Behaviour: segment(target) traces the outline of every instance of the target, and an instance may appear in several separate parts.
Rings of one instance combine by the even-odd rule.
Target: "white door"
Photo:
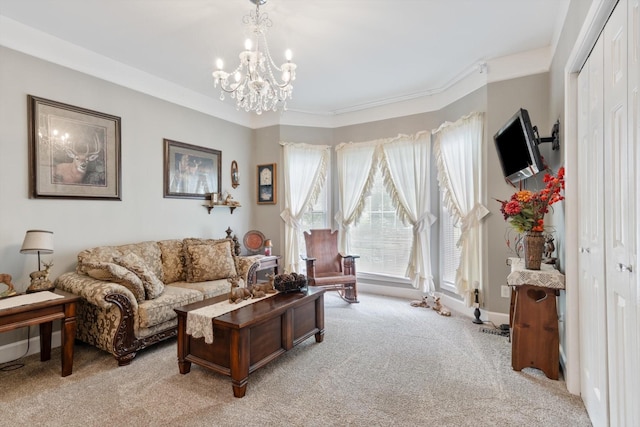
[[[609,365],[609,399],[610,421],[612,426],[637,426],[639,422],[637,416],[639,403],[638,384],[635,373],[639,362],[637,351],[637,326],[636,219],[636,173],[634,140],[628,136],[629,126],[628,89],[636,86],[637,81],[628,83],[627,0],[620,0],[604,29],[604,86],[605,200],[605,254],[606,258],[605,269],[607,293],[607,330]]]
[[[628,405],[632,412],[625,419],[629,420],[628,425],[640,426],[640,276],[637,270],[639,266],[638,259],[638,242],[640,242],[640,228],[637,224],[640,213],[640,186],[637,182],[640,176],[637,170],[640,166],[640,0],[629,0],[627,17],[628,33],[628,113],[628,144],[630,148],[629,154],[634,159],[632,169],[634,174],[632,178],[635,186],[632,197],[634,210],[629,216],[635,227],[635,238],[632,256],[633,274],[629,274],[628,298],[632,308],[628,318],[630,330],[628,334],[631,340],[631,351],[628,357],[634,369],[627,373],[630,378],[628,382],[631,389],[627,395]]]
[[[604,190],[603,95],[603,41],[599,38],[578,78],[578,114],[579,198],[580,212],[578,228],[580,243],[579,264],[580,350],[581,358],[580,369],[582,397],[594,427],[607,426],[608,412],[607,345],[606,316],[605,262],[604,213]]]

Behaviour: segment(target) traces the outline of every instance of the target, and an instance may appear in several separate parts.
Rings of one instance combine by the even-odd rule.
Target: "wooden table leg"
[[[320,330],[315,334],[315,339],[317,343],[323,342],[324,336],[324,294],[318,297],[315,302],[316,327]]]
[[[40,360],[45,361],[50,360],[51,356],[51,349],[52,327],[52,321],[40,323],[39,327],[40,335]]]
[[[241,329],[234,329],[231,331],[230,344],[230,371],[234,396],[238,398],[244,397],[248,381],[250,358],[249,328],[243,328]]]
[[[178,317],[178,324],[177,349],[178,363],[180,374],[186,374],[190,372],[191,362],[185,360],[187,354],[189,354],[189,337],[186,331],[186,316],[179,314]]]
[[[62,350],[61,359],[62,367],[62,377],[67,376],[72,374],[73,366],[74,344],[76,329],[76,303],[66,304],[64,309],[65,313],[61,330],[62,340]]]

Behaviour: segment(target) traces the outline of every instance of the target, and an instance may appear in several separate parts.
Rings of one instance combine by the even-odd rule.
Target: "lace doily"
[[[511,266],[511,272],[507,277],[507,282],[509,286],[530,285],[555,289],[565,289],[565,276],[549,264],[541,264],[541,270],[529,270],[525,268],[524,260],[519,258],[509,258],[508,262]]]

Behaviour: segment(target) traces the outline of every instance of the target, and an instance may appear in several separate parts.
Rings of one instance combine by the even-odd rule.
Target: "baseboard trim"
[[[28,343],[26,338],[19,341],[13,342],[0,347],[0,364],[2,364],[20,359],[30,355],[40,353],[40,338],[36,328],[34,333],[33,329],[30,333],[36,335],[29,338]],[[54,331],[52,334],[52,348],[60,347],[61,342],[61,331]]]
[[[413,288],[377,285],[359,282],[358,287],[359,292],[390,296],[400,298],[406,298],[412,300],[420,300],[424,295],[420,290]],[[435,293],[440,296],[442,305],[453,312],[475,320],[474,307],[467,307],[463,301],[452,297],[444,293]],[[497,326],[509,323],[509,315],[504,313],[490,312],[481,309],[480,319],[484,322],[490,322]]]

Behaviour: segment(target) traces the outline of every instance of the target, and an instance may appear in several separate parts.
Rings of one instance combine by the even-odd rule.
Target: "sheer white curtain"
[[[284,271],[291,272],[300,272],[299,241],[298,237],[301,232],[301,219],[306,210],[313,205],[325,183],[330,153],[330,147],[326,145],[315,145],[300,143],[282,143],[284,154],[284,188],[285,208],[280,215],[285,223],[284,264]]]
[[[378,155],[376,149],[379,144],[378,140],[364,143],[342,143],[335,148],[337,155],[338,193],[338,211],[334,217],[338,225],[338,242],[340,254],[348,255],[351,249],[349,231],[362,212],[365,201],[363,196],[367,194],[372,184]]]
[[[446,122],[434,132],[434,152],[437,166],[439,183],[447,210],[461,228],[461,236],[458,242],[461,252],[460,264],[456,272],[456,286],[458,294],[464,297],[466,303],[469,307],[473,301],[473,289],[477,288],[482,292],[481,245],[481,223],[489,211],[482,203],[481,185],[482,181],[482,169],[483,113],[473,113],[453,123]]]
[[[421,132],[413,136],[401,135],[381,145],[382,151],[381,167],[386,188],[389,193],[402,221],[413,226],[413,239],[409,262],[406,274],[412,281],[414,287],[424,292],[434,291],[429,244],[430,244],[430,228],[437,218],[430,213],[431,193],[430,188],[431,134],[426,132]]]

